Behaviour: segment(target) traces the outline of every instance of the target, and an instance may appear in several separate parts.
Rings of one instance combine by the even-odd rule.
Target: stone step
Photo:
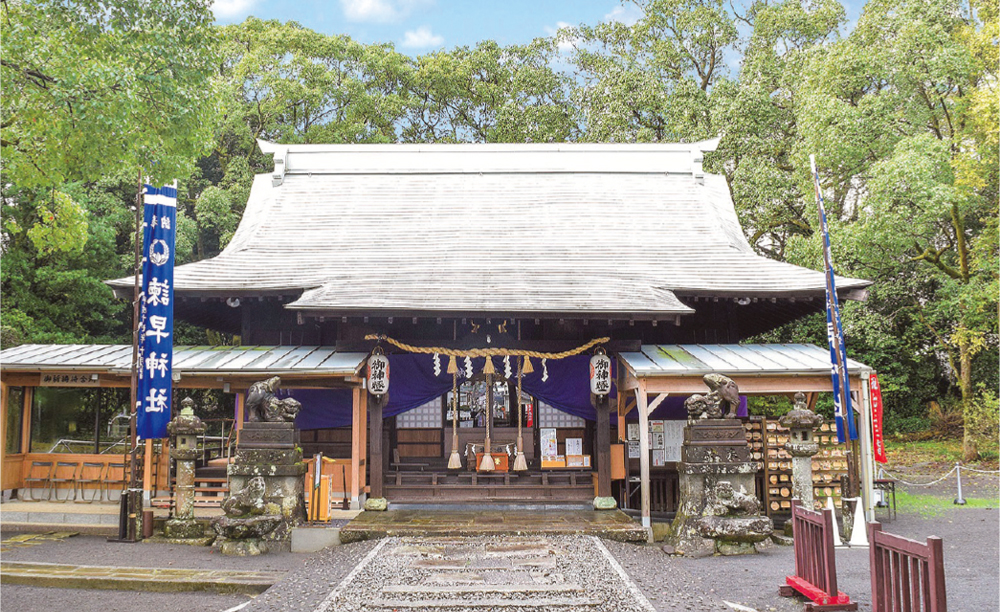
[[[426,610],[445,609],[458,609],[471,611],[518,610],[528,610],[532,609],[545,610],[576,610],[582,608],[595,608],[601,604],[600,600],[589,597],[567,597],[540,600],[535,598],[529,599],[508,599],[490,598],[473,601],[465,599],[390,600],[386,599],[373,601],[375,609],[389,610],[408,609]]]
[[[254,571],[210,570],[82,566],[35,562],[11,562],[5,561],[0,564],[0,583],[36,586],[41,587],[160,592],[212,591],[222,593],[241,593],[255,595],[263,592],[284,576],[286,572]]]
[[[552,584],[488,584],[466,585],[390,585],[384,586],[382,590],[383,594],[436,595],[458,595],[513,594],[536,595],[542,596],[554,594],[564,594],[581,593],[585,590],[579,585],[574,583]]]

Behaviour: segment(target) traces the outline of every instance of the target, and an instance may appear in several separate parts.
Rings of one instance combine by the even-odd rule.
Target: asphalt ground
[[[100,537],[79,536],[8,549],[1,554],[4,561],[34,561],[85,565],[286,571],[286,577],[256,599],[245,595],[223,595],[208,593],[153,593],[44,588],[6,584],[0,592],[0,610],[14,612],[69,610],[84,612],[145,612],[152,609],[214,611],[220,612],[248,602],[245,612],[265,612],[269,610],[313,610],[375,546],[374,541],[335,547],[313,554],[282,553],[248,558],[225,557],[204,547],[146,543],[132,544],[111,543]],[[793,567],[792,547],[769,546],[756,556],[692,559],[667,556],[656,544],[644,546],[606,542],[606,547],[657,610],[727,610],[726,601],[764,612],[799,612],[802,602],[777,596],[777,590]],[[943,538],[949,611],[954,612],[1000,612],[1000,514],[995,503],[989,508],[958,507],[941,503],[933,508],[905,507],[895,521],[883,521],[885,531],[922,541],[932,534]],[[870,580],[867,549],[837,549],[839,588],[860,604],[860,610],[870,610]],[[997,477],[989,475],[970,475],[962,480],[964,496],[996,500]],[[956,492],[953,482],[929,488],[899,486],[902,490],[950,501]],[[907,473],[908,480],[924,481],[917,472]],[[4,532],[3,539],[16,535]]]

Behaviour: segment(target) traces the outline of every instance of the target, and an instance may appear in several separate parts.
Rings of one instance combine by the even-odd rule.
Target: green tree
[[[942,356],[963,408],[976,402],[975,356],[984,349],[996,356],[997,305],[996,226],[997,180],[996,121],[982,121],[973,109],[996,99],[996,62],[989,63],[991,44],[994,59],[996,40],[983,45],[981,35],[990,11],[977,15],[969,5],[953,0],[914,2],[906,0],[871,0],[852,34],[816,56],[807,71],[797,118],[803,134],[799,159],[808,151],[817,151],[823,170],[824,185],[841,226],[838,232],[844,251],[841,261],[850,271],[877,279],[884,295],[893,294],[893,316],[912,319],[928,333],[931,340],[915,349]],[[970,460],[978,454],[972,427],[966,427],[965,454]]]
[[[70,0],[35,0],[2,3],[3,36],[0,45],[0,84],[5,92],[0,105],[0,152],[4,159],[4,180],[26,188],[40,186],[57,188],[66,181],[96,180],[110,169],[140,169],[162,182],[185,176],[193,161],[211,142],[214,93],[208,81],[216,61],[210,2],[203,0]]]

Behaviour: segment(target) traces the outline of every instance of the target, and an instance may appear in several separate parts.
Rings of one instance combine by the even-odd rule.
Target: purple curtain
[[[540,359],[532,358],[533,373],[523,376],[522,385],[524,391],[559,410],[592,421],[596,419],[596,413],[590,402],[589,381],[589,355],[579,355],[558,360],[547,360],[544,369]],[[406,412],[435,399],[451,390],[452,378],[447,372],[448,357],[440,357],[441,374],[435,377],[432,356],[417,354],[390,354],[390,384],[389,401],[384,411],[386,418]],[[297,428],[306,430],[350,426],[352,421],[352,392],[347,389],[280,389],[277,395],[281,397],[293,397],[303,404],[296,421]],[[655,419],[676,419],[687,418],[683,406],[684,397],[668,397],[650,416]],[[485,358],[472,359],[474,374],[481,373],[485,363]],[[458,358],[459,383],[463,382],[466,370],[464,358]],[[493,357],[494,367],[501,376],[504,368],[502,358]],[[742,417],[747,415],[746,397],[741,397],[738,413]],[[613,384],[611,396],[614,405],[617,395],[617,386]],[[616,376],[617,362],[612,360],[612,376]],[[516,360],[511,358],[511,369],[516,373]],[[636,420],[638,415],[633,410],[628,420]],[[547,368],[548,380],[541,381]],[[617,418],[612,409],[612,423]]]

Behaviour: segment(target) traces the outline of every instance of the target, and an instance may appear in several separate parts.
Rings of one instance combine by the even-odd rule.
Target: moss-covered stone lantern
[[[812,474],[812,457],[817,454],[819,449],[813,434],[814,430],[823,423],[823,418],[809,409],[804,394],[800,392],[795,395],[795,407],[779,419],[779,423],[790,430],[789,438],[784,447],[792,457],[792,479],[793,497],[799,499],[804,507],[810,510],[814,509]]]
[[[170,538],[204,538],[204,528],[194,518],[195,461],[199,454],[198,443],[198,436],[204,433],[206,427],[199,417],[194,414],[194,402],[190,397],[181,401],[182,411],[167,426],[168,431],[175,440],[169,453],[175,462],[176,483],[175,488],[175,516],[164,525],[164,536]]]

